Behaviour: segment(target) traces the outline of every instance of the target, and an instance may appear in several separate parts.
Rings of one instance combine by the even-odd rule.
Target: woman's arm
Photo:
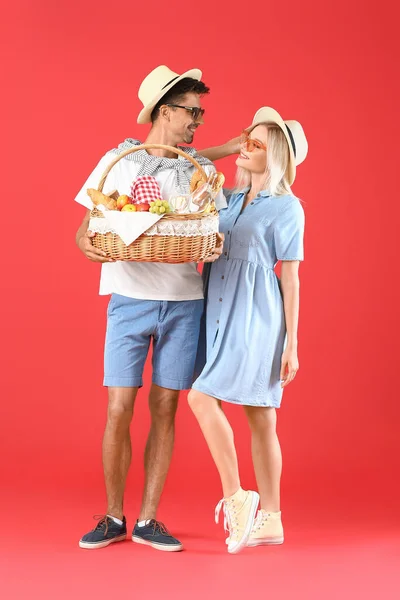
[[[233,154],[239,154],[240,150],[239,136],[230,140],[224,144],[219,146],[212,147],[202,150],[198,151],[199,154],[207,158],[213,162],[222,158],[224,158]]]
[[[287,334],[287,344],[282,357],[281,372],[282,387],[287,386],[294,378],[299,368],[297,351],[298,341],[297,337],[299,314],[299,291],[300,287],[299,276],[299,261],[283,261],[281,271],[281,286],[282,290]]]

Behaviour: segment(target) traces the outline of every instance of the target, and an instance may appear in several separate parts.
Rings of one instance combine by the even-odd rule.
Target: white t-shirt
[[[99,295],[106,295],[114,293],[137,299],[141,299],[165,301],[177,301],[203,299],[203,289],[201,276],[197,269],[197,263],[170,264],[162,263],[118,261],[114,263],[102,263]],[[112,168],[106,180],[103,190],[106,194],[116,189],[121,194],[129,195],[132,182],[136,177],[141,165],[134,161],[123,158]],[[101,177],[107,167],[116,156],[114,152],[109,152],[99,162],[74,200],[91,210],[93,205],[87,193],[88,188],[97,188]],[[158,172],[155,176],[164,200],[179,193],[175,186],[175,170],[169,169]],[[221,190],[216,199],[216,205],[218,210],[227,206],[225,198]],[[204,167],[208,174],[213,167]],[[189,172],[189,176],[196,171],[194,167]],[[184,160],[180,158],[175,160]]]

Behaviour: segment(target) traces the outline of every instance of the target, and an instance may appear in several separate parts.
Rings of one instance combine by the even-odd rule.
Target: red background
[[[280,598],[394,598],[399,544],[399,408],[397,380],[399,284],[397,262],[399,247],[397,181],[398,132],[397,30],[394,2],[322,2],[289,0],[282,6],[258,0],[234,7],[232,2],[102,2],[19,2],[4,8],[1,36],[5,75],[2,97],[2,313],[1,493],[2,527],[0,537],[4,598],[107,598],[116,593],[142,593],[151,598],[239,598],[248,593],[275,594]],[[301,268],[300,374],[286,393],[279,417],[279,431],[284,454],[283,501],[287,540],[283,547],[250,549],[235,557],[226,555],[222,530],[213,525],[213,509],[221,494],[218,478],[199,430],[182,396],[177,422],[176,449],[159,516],[185,544],[187,552],[170,556],[126,543],[95,553],[79,550],[77,540],[91,525],[91,515],[105,510],[100,448],[106,413],[106,390],[102,388],[102,359],[107,299],[97,297],[99,267],[86,261],[73,244],[84,210],[72,200],[100,156],[128,136],[145,137],[148,128],[135,124],[140,107],[136,92],[143,77],[160,63],[179,71],[199,66],[212,93],[205,101],[206,123],[194,140],[198,148],[221,142],[238,134],[261,105],[274,106],[285,117],[301,120],[310,142],[309,157],[299,169],[294,191],[306,202],[306,261]],[[126,512],[130,528],[137,516],[143,480],[142,455],[149,422],[146,401],[151,369],[146,369],[147,384],[139,395],[134,418],[133,457],[126,496]],[[248,430],[241,409],[227,408],[234,427],[244,486],[253,486]],[[232,183],[235,159],[228,158],[218,164]]]

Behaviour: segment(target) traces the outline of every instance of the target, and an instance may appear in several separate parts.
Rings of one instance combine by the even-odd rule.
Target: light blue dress
[[[279,260],[303,260],[304,211],[299,200],[292,195],[276,197],[263,191],[240,213],[248,188],[229,197],[228,207],[220,211],[220,231],[225,234],[224,252],[214,264],[205,266],[207,300],[199,346],[196,372],[201,373],[194,383],[193,388],[221,400],[241,405],[279,407],[282,397],[280,378],[281,359],[284,348],[286,332],[283,302],[279,280],[273,269]]]

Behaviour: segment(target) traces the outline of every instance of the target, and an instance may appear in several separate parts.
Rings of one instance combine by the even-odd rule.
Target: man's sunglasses
[[[183,106],[174,104],[168,104],[165,106],[167,106],[184,109],[189,112],[191,113],[192,118],[195,122],[199,120],[199,118],[203,117],[205,111],[206,110],[198,107]]]
[[[250,138],[248,133],[247,131],[243,131],[240,137],[240,144],[245,146],[245,148],[248,152],[252,152],[255,148],[264,150],[265,151],[267,150],[266,146],[257,140]]]

